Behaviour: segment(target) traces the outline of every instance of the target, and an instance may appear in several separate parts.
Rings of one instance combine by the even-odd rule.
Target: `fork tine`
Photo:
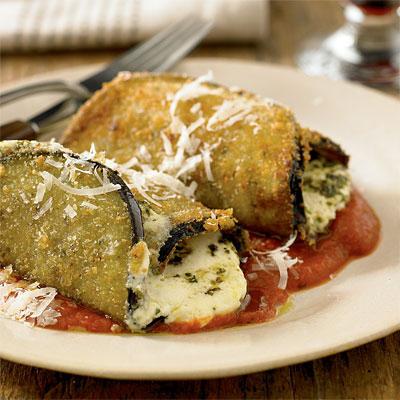
[[[148,55],[153,56],[159,52],[162,47],[164,47],[164,43],[174,41],[192,25],[199,21],[199,19],[195,17],[189,17],[182,21],[181,20],[171,26],[158,34],[145,43],[136,47],[132,50],[125,53],[109,65],[106,71],[101,71],[97,74],[90,77],[83,81],[83,85],[88,87],[97,86],[100,79],[103,82],[111,80],[120,70],[137,70],[136,62],[141,62],[142,58],[149,59]]]
[[[212,21],[204,24],[197,29],[192,35],[187,37],[183,39],[181,44],[179,48],[175,48],[172,53],[163,60],[165,61],[161,61],[158,66],[153,67],[148,71],[159,72],[167,70],[174,65],[182,58],[193,48],[198,44],[205,35],[212,27]]]
[[[179,35],[181,31],[185,30],[189,26],[194,23],[197,18],[193,18],[191,17],[173,24],[168,28],[162,31],[141,45],[137,46],[133,51],[129,51],[125,53],[120,57],[110,64],[112,66],[117,65],[121,66],[122,65],[130,66],[132,62],[141,58],[149,52],[154,50],[162,43],[172,37]]]
[[[154,49],[141,58],[131,65],[132,69],[135,70],[160,71],[162,65],[165,69],[169,66],[173,65],[173,60],[178,60],[178,54],[183,55],[200,41],[200,40],[211,27],[211,23],[199,20],[194,24],[192,24],[182,31],[177,35],[171,36]]]

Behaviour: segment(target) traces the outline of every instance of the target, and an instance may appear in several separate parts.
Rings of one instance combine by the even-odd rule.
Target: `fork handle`
[[[72,97],[79,100],[84,101],[89,98],[91,93],[82,85],[75,83],[67,81],[44,81],[46,82],[41,82],[27,85],[19,87],[15,89],[0,93],[0,105],[3,105],[25,97],[40,93],[47,92],[54,92],[67,93]]]
[[[39,130],[36,124],[25,121],[19,120],[14,120],[14,121],[4,124],[0,126],[0,140],[32,140],[37,139],[38,134]]]

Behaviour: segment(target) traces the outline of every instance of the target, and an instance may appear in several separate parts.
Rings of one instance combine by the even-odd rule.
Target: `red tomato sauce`
[[[120,333],[126,331],[121,325],[115,322],[108,316],[78,304],[72,300],[58,294],[55,299],[53,306],[55,310],[62,314],[57,319],[57,324],[46,326],[46,328],[61,330],[75,330],[99,333]]]
[[[286,289],[282,290],[278,288],[279,272],[275,269],[259,270],[257,259],[253,256],[249,256],[246,262],[242,264],[248,287],[247,291],[250,296],[250,302],[243,310],[227,315],[214,317],[207,325],[201,327],[199,323],[182,323],[164,324],[153,329],[158,332],[190,333],[238,325],[264,322],[276,316],[278,307],[284,304],[292,293],[319,285],[330,279],[337,273],[352,259],[365,256],[372,252],[379,242],[380,230],[380,222],[372,209],[358,192],[354,191],[346,208],[338,213],[337,217],[331,226],[329,234],[319,239],[315,247],[311,247],[301,240],[297,240],[290,248],[289,255],[301,259],[303,263],[298,263],[289,269]],[[251,240],[251,248],[259,251],[272,250],[282,245],[280,241],[275,239],[252,235]]]
[[[379,240],[380,230],[380,222],[372,209],[358,192],[354,191],[350,201],[346,208],[338,213],[337,217],[332,224],[329,234],[319,239],[314,249],[301,240],[297,240],[290,248],[289,253],[290,257],[297,257],[303,261],[289,269],[286,289],[279,289],[278,284],[280,275],[276,269],[260,270],[257,259],[250,255],[242,265],[242,269],[246,277],[250,299],[249,303],[241,310],[230,314],[214,317],[205,325],[195,321],[188,323],[159,324],[153,328],[151,332],[192,333],[245,324],[265,322],[276,316],[278,307],[284,304],[292,293],[318,285],[330,279],[346,265],[351,259],[366,256],[374,250]],[[58,294],[56,298],[56,309],[61,315],[58,319],[57,324],[46,327],[51,329],[68,330],[82,330],[101,333],[118,333],[126,331],[123,327],[117,324],[108,317],[80,305]],[[260,251],[271,250],[282,245],[280,241],[275,239],[256,235],[251,235],[251,247],[255,250]]]

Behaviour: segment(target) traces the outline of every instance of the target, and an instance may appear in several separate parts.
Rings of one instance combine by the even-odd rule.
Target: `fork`
[[[13,121],[0,126],[0,140],[11,139],[36,139],[39,135],[52,128],[56,124],[70,116],[76,111],[83,101],[95,91],[101,88],[101,84],[114,78],[119,72],[124,70],[158,72],[168,70],[193,49],[210,30],[213,22],[200,19],[194,16],[188,16],[160,32],[142,44],[138,45],[124,53],[104,69],[78,83],[73,83],[60,81],[54,82],[44,82],[27,87],[22,87],[0,94],[0,105],[47,89],[50,85],[52,91],[68,92],[72,96],[67,98],[25,121],[21,120]]]

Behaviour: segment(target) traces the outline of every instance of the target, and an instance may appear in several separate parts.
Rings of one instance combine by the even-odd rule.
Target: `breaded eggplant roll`
[[[94,159],[93,151],[78,155],[57,144],[22,141],[3,141],[0,145],[0,266],[12,265],[14,271],[24,278],[37,280],[40,284],[55,287],[60,293],[81,303],[105,313],[135,331],[145,330],[156,321],[183,322],[206,318],[236,310],[246,293],[246,282],[240,269],[238,251],[224,235],[238,237],[231,211],[211,210],[183,197],[175,196],[176,203],[172,207],[169,189],[159,184],[157,201],[150,196],[156,195],[141,183],[142,196],[134,187],[129,187],[117,171]],[[193,310],[185,305],[182,296],[189,301],[205,304],[201,297],[207,300],[207,306]],[[220,270],[224,270],[223,279],[216,280],[206,279]],[[103,159],[105,163],[117,168],[114,162]],[[218,292],[216,296],[206,295],[209,290]],[[174,285],[177,290],[168,292]],[[136,174],[134,179],[140,179],[140,174]]]
[[[235,216],[241,225],[252,230],[286,237],[298,230],[310,240],[327,227],[315,229],[308,226],[306,207],[303,197],[303,176],[305,167],[311,160],[311,135],[304,133],[289,109],[272,101],[260,98],[243,90],[231,89],[210,82],[210,75],[195,79],[170,74],[154,75],[143,73],[123,73],[96,93],[76,114],[65,133],[62,142],[76,151],[87,150],[93,142],[97,148],[123,164],[134,158],[158,170],[178,178],[187,184],[194,182],[198,185],[194,194],[195,199],[211,208],[233,208]],[[313,135],[313,145],[320,148],[317,138]],[[339,164],[345,167],[342,159]]]

